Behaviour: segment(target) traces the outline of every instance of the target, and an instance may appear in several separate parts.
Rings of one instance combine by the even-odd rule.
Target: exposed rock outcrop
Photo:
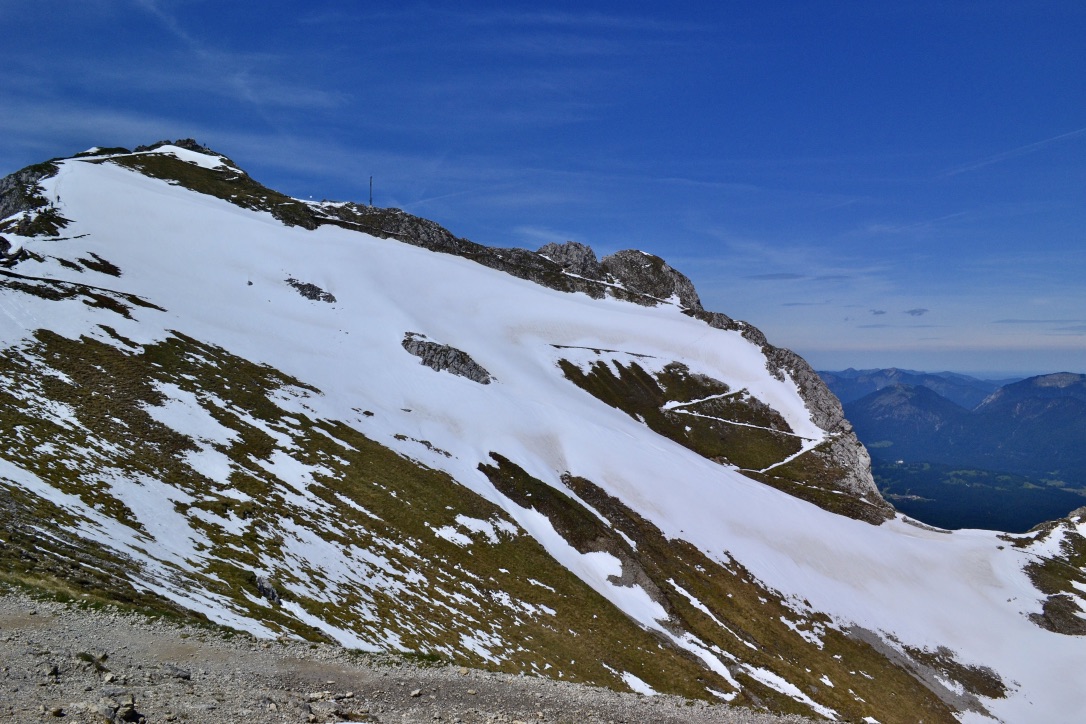
[[[334,295],[313,284],[299,281],[291,276],[284,281],[291,286],[307,299],[329,303],[334,303],[337,301]]]
[[[593,280],[602,280],[603,272],[599,261],[594,251],[589,246],[573,241],[568,241],[562,244],[549,243],[540,248],[537,253],[561,265],[564,271]]]
[[[30,236],[41,234],[53,236],[59,235],[59,229],[67,225],[68,221],[61,217],[56,207],[43,196],[39,182],[56,174],[59,168],[52,162],[46,162],[27,167],[15,173],[0,179],[0,220],[8,220],[0,223],[0,230],[19,235]]]
[[[145,146],[137,146],[133,151],[138,153],[156,150],[161,147],[170,145],[187,150],[207,155],[218,156],[222,155],[190,138],[174,140],[164,140]]]
[[[662,258],[637,250],[623,250],[604,258],[601,262],[602,270],[627,289],[663,301],[677,298],[681,306],[687,309],[702,310],[702,305],[693,284],[690,279],[667,264]]]
[[[1068,594],[1055,594],[1044,600],[1042,613],[1034,613],[1029,616],[1030,620],[1042,628],[1053,632],[1067,635],[1086,636],[1086,619],[1083,611],[1072,596]]]
[[[421,363],[437,371],[447,371],[485,385],[495,380],[487,370],[477,363],[466,353],[448,345],[428,341],[424,335],[408,331],[405,335],[402,345],[406,351],[420,358]]]
[[[282,602],[279,594],[275,587],[269,579],[263,576],[257,576],[255,579],[255,584],[259,594],[273,605],[278,606]]]

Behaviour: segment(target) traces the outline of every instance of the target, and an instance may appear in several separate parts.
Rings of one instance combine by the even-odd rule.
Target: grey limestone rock
[[[430,341],[423,334],[407,332],[401,344],[407,352],[420,358],[421,363],[437,371],[446,371],[481,384],[490,384],[494,379],[487,370],[477,363],[466,353],[451,346]]]
[[[598,280],[602,278],[602,269],[599,261],[595,253],[589,246],[573,241],[567,241],[562,244],[548,243],[535,252],[559,264],[566,272],[590,279]]]
[[[216,156],[220,155],[205,146],[190,138],[174,140],[164,140],[148,145],[137,146],[134,150],[136,153],[143,152],[152,151],[165,146],[171,145],[180,148],[203,154]]]
[[[189,670],[177,666],[170,663],[163,663],[160,667],[160,669],[163,673],[172,678],[187,681],[191,680],[192,676]]]
[[[279,605],[281,601],[280,596],[272,583],[265,577],[261,576],[257,576],[255,580],[256,587],[259,594],[273,605]]]
[[[58,230],[69,222],[60,216],[57,210],[42,194],[41,181],[56,174],[59,167],[51,161],[27,167],[0,179],[0,221],[22,213],[22,217],[2,225],[4,230],[19,235],[33,235],[42,233],[54,236],[60,235]]]
[[[651,297],[657,300],[668,300],[676,296],[683,307],[694,310],[702,310],[702,305],[693,284],[690,279],[667,264],[662,258],[637,250],[623,250],[603,258],[601,262],[602,269],[628,290]]]
[[[300,281],[292,277],[285,279],[285,281],[300,293],[304,297],[311,300],[329,303],[334,303],[337,301],[334,295],[313,284]]]

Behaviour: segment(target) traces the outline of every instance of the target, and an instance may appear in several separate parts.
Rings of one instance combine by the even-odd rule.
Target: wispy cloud
[[[705,33],[712,29],[708,26],[685,22],[664,20],[660,18],[641,17],[633,15],[617,15],[594,12],[573,13],[569,12],[533,11],[522,12],[509,11],[499,11],[488,13],[471,12],[459,14],[465,24],[486,25],[509,25],[554,27],[581,30],[626,31],[642,31],[676,33]]]
[[[923,316],[931,310],[924,308],[912,308],[914,309],[905,310],[904,313],[912,316],[916,317]]]
[[[154,18],[166,32],[179,42],[195,63],[193,67],[171,67],[156,63],[151,72],[164,84],[172,79],[181,87],[213,89],[220,95],[225,95],[246,104],[271,127],[278,127],[273,118],[268,112],[269,107],[283,106],[301,108],[330,108],[342,104],[345,98],[344,94],[314,89],[311,85],[294,84],[282,80],[278,74],[262,70],[276,57],[232,51],[204,41],[186,28],[176,15],[170,12],[162,0],[134,0],[135,4]],[[143,69],[113,69],[112,73],[121,72],[138,78]]]
[[[807,275],[795,273],[780,272],[782,273],[769,273],[749,275],[744,278],[755,280],[774,281],[785,281],[800,280],[809,278]]]
[[[973,162],[945,170],[939,175],[943,177],[950,177],[980,169],[988,166],[1036,152],[1050,145],[1074,139],[1086,135],[1086,127],[1054,136],[986,157]]]
[[[881,329],[885,328],[906,329],[926,329],[943,328],[947,325],[927,324],[902,324],[880,323],[872,323],[868,324],[856,325],[857,329]]]
[[[867,225],[864,230],[868,233],[881,234],[899,234],[931,230],[940,226],[951,220],[957,220],[967,216],[971,213],[963,211],[943,215],[935,218],[898,224],[888,223],[876,223]]]
[[[9,138],[18,139],[21,146],[49,147],[50,156],[83,149],[57,147],[58,139],[63,143],[87,143],[101,145],[123,145],[165,138],[171,134],[205,139],[209,136],[207,127],[164,115],[157,115],[136,111],[115,110],[78,103],[69,103],[57,100],[42,100],[16,103],[0,107],[0,133]]]
[[[1077,319],[1023,319],[1009,318],[995,320],[991,323],[998,324],[1015,324],[1036,325],[1059,324],[1069,324],[1083,322],[1083,320]]]
[[[521,242],[531,247],[535,248],[552,242],[557,243],[562,243],[573,238],[574,234],[568,231],[551,229],[551,228],[528,226],[519,226],[513,229]]]

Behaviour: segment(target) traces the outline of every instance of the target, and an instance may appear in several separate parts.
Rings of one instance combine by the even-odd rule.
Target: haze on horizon
[[[536,248],[550,241],[578,240],[604,254],[630,247],[656,253],[693,279],[706,307],[756,324],[773,343],[795,349],[819,369],[891,367],[997,376],[1086,370],[1086,96],[1080,64],[1086,55],[1086,5],[1072,1],[868,3],[850,0],[817,7],[803,2],[650,4],[635,2],[523,3],[470,1],[449,9],[422,3],[346,3],[274,0],[255,6],[194,0],[105,0],[77,3],[0,1],[6,41],[0,52],[0,174],[95,145],[134,145],[190,136],[231,157],[263,183],[300,197],[366,200],[372,174],[377,205],[401,207],[481,243]]]

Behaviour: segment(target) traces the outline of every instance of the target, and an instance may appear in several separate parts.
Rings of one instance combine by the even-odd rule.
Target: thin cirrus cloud
[[[252,107],[270,125],[274,125],[264,111],[266,106],[283,106],[303,108],[333,108],[344,104],[347,95],[338,92],[318,90],[307,86],[283,82],[269,66],[273,60],[284,61],[273,56],[248,54],[224,50],[220,47],[206,42],[188,31],[177,17],[169,12],[159,0],[136,0],[136,4],[158,21],[160,25],[186,49],[197,68],[184,68],[180,77],[182,83],[193,83],[185,76],[199,78],[195,82],[212,88],[219,94],[231,97]],[[177,76],[179,71],[160,68],[155,71]]]
[[[539,11],[518,12],[514,11],[499,11],[487,13],[447,11],[449,16],[458,17],[465,25],[496,25],[554,27],[582,30],[645,32],[656,34],[661,32],[676,33],[689,33],[706,32],[710,29],[706,25],[637,16],[621,16],[597,12],[572,13]]]
[[[856,329],[883,329],[887,328],[906,329],[925,329],[942,328],[947,325],[925,324],[902,324],[880,323],[873,323],[869,324],[856,325]]]
[[[930,311],[929,309],[925,308],[912,308],[914,309],[905,310],[904,313],[915,317],[919,317],[924,315]]]
[[[1084,127],[1034,142],[1003,152],[995,154],[979,160],[943,171],[941,176],[950,177],[980,169],[995,164],[1039,151],[1050,145],[1080,137],[1086,135],[1086,127]]]
[[[1037,325],[1060,324],[1071,324],[1080,323],[1084,321],[1079,319],[1017,319],[1012,318],[1004,319],[994,320],[993,324],[1014,324]]]
[[[745,278],[753,280],[774,281],[781,281],[800,280],[809,278],[807,275],[783,272],[781,273],[766,273],[746,276]]]

